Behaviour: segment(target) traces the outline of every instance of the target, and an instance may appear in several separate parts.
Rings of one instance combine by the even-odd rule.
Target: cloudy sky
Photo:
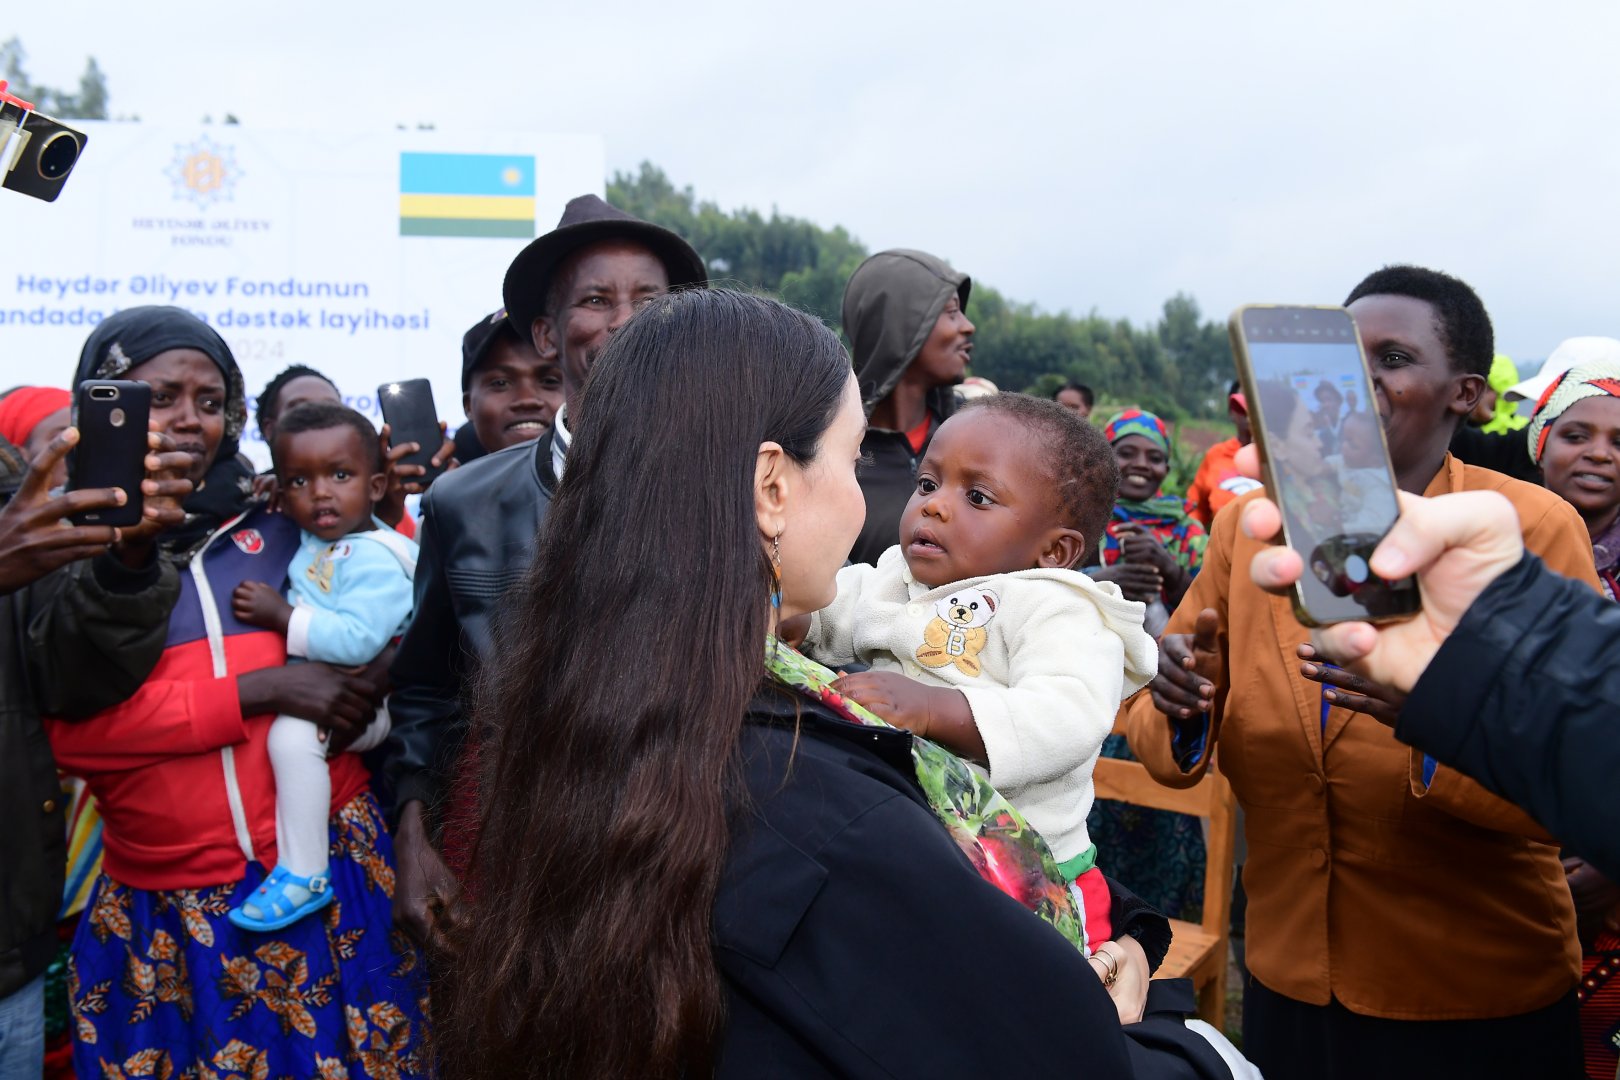
[[[428,121],[439,128],[594,132],[605,136],[609,167],[629,169],[645,158],[726,208],[746,205],[845,226],[873,249],[906,245],[934,251],[1012,297],[1056,308],[1149,320],[1167,295],[1187,290],[1214,316],[1244,301],[1337,302],[1364,273],[1388,261],[1410,261],[1446,269],[1472,282],[1494,314],[1500,348],[1540,359],[1564,336],[1620,332],[1620,6],[1602,1],[1526,4],[1364,0],[1356,5],[1160,3],[899,4],[824,0],[814,3],[445,3],[236,5],[182,1],[137,5],[56,0],[8,12],[7,24],[29,50],[31,77],[50,85],[73,84],[91,54],[107,72],[114,111],[172,124],[233,112],[247,125],[361,128]]]

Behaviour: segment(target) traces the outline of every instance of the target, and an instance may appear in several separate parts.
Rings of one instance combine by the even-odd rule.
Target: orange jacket
[[[1322,687],[1301,677],[1295,651],[1310,635],[1294,618],[1289,598],[1267,595],[1250,581],[1249,564],[1261,545],[1239,533],[1237,512],[1216,521],[1201,571],[1165,631],[1189,634],[1201,608],[1219,611],[1224,658],[1202,758],[1185,773],[1177,763],[1170,724],[1144,692],[1126,705],[1126,727],[1132,750],[1160,782],[1179,788],[1197,782],[1213,749],[1246,814],[1247,962],[1255,977],[1272,990],[1306,1003],[1325,1005],[1332,996],[1356,1013],[1396,1019],[1455,1019],[1511,1016],[1546,1007],[1576,986],[1580,961],[1572,902],[1555,842],[1529,815],[1444,766],[1423,784],[1423,755],[1397,742],[1391,729],[1369,716],[1332,707],[1323,726]],[[1545,490],[1448,457],[1424,495],[1465,490],[1498,490],[1519,511],[1526,547],[1554,570],[1597,586],[1588,532],[1572,507]]]
[[[1242,494],[1261,486],[1258,482],[1242,475],[1235,466],[1235,455],[1243,444],[1234,437],[1213,445],[1206,453],[1186,493],[1186,512],[1208,528],[1219,510]]]

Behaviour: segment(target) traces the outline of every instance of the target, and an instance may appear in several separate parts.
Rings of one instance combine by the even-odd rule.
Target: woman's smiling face
[[[1140,502],[1151,498],[1158,493],[1169,471],[1169,458],[1165,451],[1146,437],[1139,435],[1126,435],[1113,443],[1113,452],[1121,474],[1119,496],[1120,500]]]

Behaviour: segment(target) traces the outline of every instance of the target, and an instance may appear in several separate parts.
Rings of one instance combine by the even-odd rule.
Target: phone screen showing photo
[[[1306,568],[1298,598],[1313,623],[1395,616],[1416,609],[1416,585],[1409,580],[1386,582],[1372,574],[1368,563],[1374,549],[1398,517],[1398,503],[1377,406],[1351,316],[1341,308],[1244,308],[1240,323],[1250,366],[1249,410],[1260,429],[1275,490],[1271,493],[1283,511],[1288,542],[1303,557]]]

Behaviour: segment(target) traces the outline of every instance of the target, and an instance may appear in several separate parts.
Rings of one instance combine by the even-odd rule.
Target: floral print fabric
[[[277,932],[262,934],[239,930],[225,916],[261,882],[266,868],[253,863],[242,881],[211,888],[158,891],[137,890],[100,876],[74,944],[68,975],[74,1026],[75,1066],[79,1077],[197,1080],[268,1080],[272,1077],[355,1078],[386,1080],[427,1075],[427,982],[417,953],[392,926],[391,899],[394,886],[391,844],[374,797],[363,792],[333,816],[330,873],[338,897],[329,907]]]
[[[924,738],[911,738],[917,780],[931,808],[980,875],[1055,928],[1076,947],[1085,950],[1081,909],[1044,839],[992,785],[958,756]],[[835,673],[769,636],[766,643],[766,668],[777,681],[821,702],[842,718],[867,726],[892,727],[885,720],[832,689]]]

